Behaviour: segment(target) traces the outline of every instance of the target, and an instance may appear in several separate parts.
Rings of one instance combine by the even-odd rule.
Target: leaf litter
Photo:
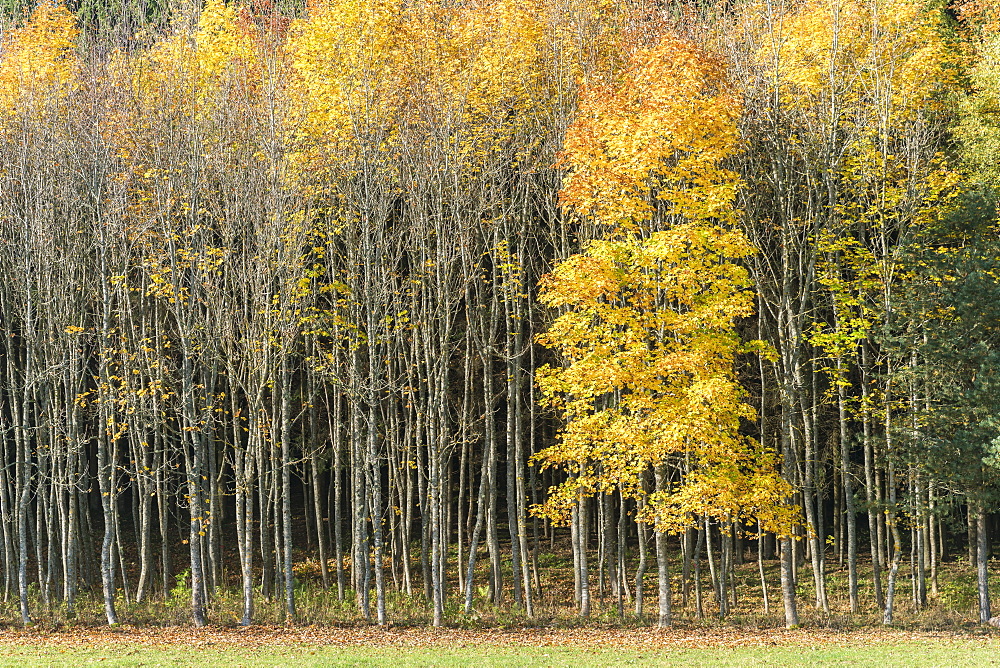
[[[118,628],[96,627],[77,627],[54,630],[0,628],[0,646],[40,646],[69,649],[91,647],[125,650],[138,647],[175,647],[233,649],[246,649],[279,646],[422,648],[494,646],[499,647],[563,647],[605,649],[719,649],[745,647],[798,646],[813,648],[834,646],[913,642],[946,643],[978,639],[985,642],[990,636],[981,633],[905,631],[896,629],[872,629],[844,631],[806,628],[794,629],[693,629],[677,628],[662,630],[653,628],[615,629],[589,627],[566,629],[530,628],[476,630],[441,628],[352,626],[348,627],[310,626],[301,627],[257,626],[246,628],[221,627],[134,627],[126,625]]]

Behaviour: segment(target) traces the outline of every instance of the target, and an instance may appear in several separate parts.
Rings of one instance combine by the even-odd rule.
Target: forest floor
[[[33,629],[0,631],[0,666],[221,666],[479,666],[719,666],[1000,666],[999,637],[982,630],[963,632],[918,632],[889,629],[838,631],[811,628],[791,629],[679,628],[668,630],[611,628],[468,630],[453,629],[350,627],[256,627],[245,629],[213,628],[77,628],[55,631]]]
[[[477,586],[473,614],[464,614],[454,584],[457,573],[450,573],[451,593],[445,611],[445,628],[430,628],[429,608],[418,589],[411,597],[395,591],[387,592],[390,625],[382,629],[363,620],[348,590],[341,601],[334,589],[323,591],[316,564],[304,559],[297,562],[296,623],[286,625],[280,600],[257,598],[255,627],[239,628],[240,598],[236,580],[216,592],[209,607],[210,626],[201,630],[190,627],[190,592],[183,574],[177,575],[175,588],[139,604],[120,599],[121,627],[106,627],[98,591],[81,591],[76,614],[70,619],[56,600],[46,607],[31,591],[34,626],[20,629],[16,595],[0,603],[0,666],[247,666],[568,666],[771,666],[794,665],[837,666],[1000,666],[1000,630],[977,623],[975,574],[966,560],[943,563],[936,591],[929,591],[927,605],[919,610],[913,603],[913,573],[901,568],[895,625],[884,627],[871,590],[871,564],[859,563],[861,614],[850,614],[846,591],[846,569],[835,561],[826,567],[831,611],[816,610],[809,566],[800,573],[798,597],[802,628],[783,629],[777,561],[765,562],[771,608],[765,612],[759,574],[754,561],[736,566],[734,578],[738,599],[725,620],[718,618],[708,574],[702,573],[703,616],[698,616],[693,590],[684,605],[679,592],[680,564],[672,563],[675,627],[662,631],[653,628],[655,574],[646,574],[646,616],[637,619],[628,600],[621,618],[596,572],[592,617],[581,621],[574,606],[571,561],[559,544],[554,551],[539,554],[543,593],[536,601],[536,619],[528,621],[518,605],[491,603],[485,586]],[[1000,593],[1000,564],[991,559],[991,589]]]

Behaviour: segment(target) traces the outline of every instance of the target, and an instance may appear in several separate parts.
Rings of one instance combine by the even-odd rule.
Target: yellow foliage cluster
[[[618,490],[637,498],[648,498],[646,518],[663,530],[681,531],[705,516],[728,520],[753,516],[779,532],[789,519],[783,501],[791,489],[777,477],[773,455],[740,433],[740,421],[755,418],[735,374],[735,356],[745,349],[733,329],[734,320],[752,314],[753,299],[747,272],[736,261],[753,253],[742,234],[704,223],[690,222],[652,233],[644,239],[634,235],[596,241],[584,252],[561,263],[543,284],[542,302],[570,309],[557,318],[540,342],[559,351],[565,364],[540,369],[537,380],[547,403],[559,409],[566,422],[559,444],[541,452],[537,459],[570,472],[569,480],[552,491],[548,503],[537,511],[564,520],[579,495]],[[671,488],[650,493],[643,486],[643,475],[651,467],[667,464],[680,472]]]
[[[430,0],[423,2],[329,0],[312,4],[307,15],[292,24],[285,50],[292,73],[290,97],[292,109],[287,118],[295,171],[350,172],[361,161],[388,166],[401,151],[413,150],[436,137],[448,136],[448,159],[460,160],[472,170],[482,169],[487,155],[501,149],[515,150],[511,162],[523,165],[535,142],[523,141],[535,129],[542,132],[543,122],[572,100],[570,93],[581,71],[583,54],[572,51],[571,43],[582,38],[568,18],[588,1],[556,3],[545,0],[486,0],[467,4]]]
[[[108,111],[116,116],[110,128],[129,167],[126,177],[149,186],[140,201],[156,200],[154,184],[170,181],[171,170],[185,165],[158,166],[148,153],[163,142],[149,139],[155,128],[195,125],[208,157],[229,149],[233,139],[213,135],[212,114],[240,114],[270,125],[271,144],[256,147],[256,159],[278,160],[287,185],[315,197],[322,189],[312,186],[322,177],[349,178],[361,160],[389,165],[394,157],[438,134],[447,136],[448,149],[472,171],[484,169],[489,154],[507,150],[510,166],[549,166],[553,158],[534,155],[542,135],[575,103],[575,89],[595,53],[607,53],[620,36],[587,21],[602,10],[594,0],[481,0],[473,3],[330,0],[312,1],[302,17],[280,27],[259,25],[245,8],[210,0],[202,6],[179,5],[169,32],[145,48],[112,54],[108,74],[118,92],[130,96],[130,103]],[[0,109],[39,108],[39,101],[25,104],[24,95],[60,97],[70,89],[78,66],[74,51],[79,32],[71,13],[57,4],[41,3],[25,26],[6,36],[0,61]],[[523,142],[535,132],[539,139]]]
[[[940,13],[921,0],[808,0],[783,19],[782,31],[787,37],[777,45],[769,45],[760,55],[765,62],[775,59],[774,49],[778,51],[779,73],[786,103],[794,108],[815,110],[820,121],[831,122],[840,114],[860,126],[875,125],[885,127],[908,120],[943,101],[943,95],[953,83],[958,56],[955,46],[946,40]]]
[[[725,521],[756,518],[773,531],[786,532],[792,515],[785,501],[791,490],[777,473],[774,455],[740,433],[741,421],[755,418],[734,373],[737,353],[746,350],[733,330],[735,321],[752,313],[753,299],[747,272],[738,262],[755,251],[742,233],[732,229],[738,177],[721,166],[737,145],[738,98],[729,90],[722,62],[689,42],[668,34],[655,47],[638,50],[617,84],[596,86],[583,93],[578,119],[569,129],[562,161],[569,168],[561,196],[568,209],[611,228],[606,236],[559,264],[542,283],[541,302],[565,309],[539,341],[561,353],[563,365],[539,369],[538,382],[547,403],[560,411],[566,423],[558,444],[536,455],[544,465],[563,467],[570,475],[535,512],[564,521],[581,496],[614,491],[646,500],[642,517],[662,530],[679,532],[709,516]],[[672,471],[668,487],[649,491],[643,479],[649,469],[667,465]]]
[[[146,50],[133,54],[118,54],[113,65],[113,73],[122,87],[130,93],[135,105],[135,117],[123,120],[132,131],[125,136],[135,137],[140,144],[146,138],[140,130],[150,127],[149,118],[184,117],[195,120],[208,118],[219,108],[246,98],[247,89],[260,82],[257,71],[258,55],[249,29],[239,23],[236,10],[218,0],[208,0],[197,16],[185,14],[178,17],[173,33]]]
[[[569,169],[561,196],[564,205],[605,225],[627,227],[652,218],[659,202],[667,203],[666,214],[690,220],[715,220],[731,224],[734,220],[731,204],[738,184],[735,175],[721,166],[721,162],[735,151],[740,98],[728,87],[722,62],[686,40],[669,35],[652,48],[638,50],[617,83],[589,88],[582,93],[578,119],[567,132],[562,161]]]
[[[956,134],[966,148],[965,159],[976,180],[995,188],[1000,185],[1000,169],[996,157],[1000,151],[1000,64],[1000,11],[993,7],[991,15],[983,7],[982,14],[993,19],[983,20],[976,43],[976,59],[968,70],[969,90],[959,98],[961,115],[955,128]]]
[[[53,104],[63,103],[75,84],[79,66],[75,51],[79,30],[72,14],[63,6],[48,2],[40,2],[25,25],[8,33],[0,44],[0,128],[10,123],[22,112],[46,114]]]
[[[408,40],[401,21],[402,3],[389,0],[362,3],[355,0],[332,0],[312,5],[308,16],[293,24],[286,48],[292,71],[298,76],[291,97],[294,110],[290,117],[306,150],[319,151],[318,159],[331,160],[358,147],[360,143],[385,141],[384,134],[406,94],[403,82],[407,72],[402,52]]]

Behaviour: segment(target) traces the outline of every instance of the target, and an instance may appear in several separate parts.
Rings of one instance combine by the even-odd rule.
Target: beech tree
[[[665,535],[708,525],[709,518],[730,524],[754,517],[778,531],[783,500],[792,490],[778,480],[773,461],[739,433],[740,420],[754,417],[735,378],[734,364],[740,344],[734,330],[734,320],[751,315],[752,303],[746,271],[733,262],[753,253],[742,233],[721,227],[734,222],[735,175],[718,165],[732,151],[738,103],[728,90],[721,64],[693,45],[668,34],[654,48],[637,51],[617,88],[589,90],[581,102],[580,119],[569,131],[564,158],[571,168],[561,195],[565,204],[611,228],[602,240],[591,242],[584,253],[564,260],[543,282],[542,303],[571,310],[558,317],[541,340],[567,360],[562,368],[541,367],[538,381],[545,399],[558,406],[566,422],[559,444],[539,452],[538,460],[567,468],[570,478],[552,490],[543,509],[554,517],[579,522],[584,497],[617,489],[625,496],[644,499],[642,517],[655,525],[661,627],[671,622]],[[647,468],[654,471],[655,491],[648,495],[642,484]]]

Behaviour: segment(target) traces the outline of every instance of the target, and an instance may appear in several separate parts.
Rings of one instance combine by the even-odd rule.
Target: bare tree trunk
[[[797,627],[799,623],[796,601],[795,584],[795,557],[793,549],[793,527],[788,527],[788,534],[781,539],[780,561],[781,583],[786,627],[790,628]],[[791,430],[791,409],[789,403],[783,399],[781,410],[782,427],[781,436],[781,441],[783,461],[783,475],[790,484],[794,483],[793,474],[795,469]]]
[[[342,504],[343,500],[342,481],[342,425],[341,420],[343,399],[338,395],[334,397],[333,420],[331,427],[331,437],[333,452],[333,467],[332,474],[334,479],[332,487],[333,501],[334,549],[334,556],[336,563],[337,593],[338,601],[344,601],[345,577],[343,561],[343,531]],[[330,403],[328,398],[327,403],[328,408]]]
[[[386,607],[383,560],[384,555],[382,521],[382,489],[377,448],[376,419],[376,406],[372,397],[369,404],[367,439],[367,449],[365,467],[370,498],[370,514],[372,526],[372,539],[374,551],[374,570],[376,590],[376,620],[379,625],[384,625],[386,621]]]
[[[757,544],[757,558],[758,568],[761,585],[764,610],[765,614],[770,613],[770,606],[767,582],[765,575],[763,551],[764,551],[765,534],[761,523],[758,519]]]
[[[488,491],[487,458],[483,457],[479,488],[477,498],[477,508],[475,524],[469,542],[469,549],[467,563],[467,569],[465,581],[465,589],[464,610],[466,614],[470,614],[472,610],[474,587],[474,572],[480,536],[483,527],[486,508],[486,496]]]
[[[893,543],[891,553],[892,554],[888,576],[883,622],[886,626],[893,623],[895,596],[898,570],[902,557],[902,546],[896,511],[896,487],[893,462],[891,460],[891,445],[887,442],[887,453],[890,458],[887,465],[888,469],[889,508],[888,512],[887,523],[890,529]]]
[[[282,555],[282,569],[284,578],[285,610],[288,620],[294,620],[296,615],[292,548],[292,534],[291,463],[291,376],[287,351],[282,351],[282,358],[280,364],[280,409],[281,495]]]
[[[30,454],[24,427],[19,432],[16,446],[15,468],[16,484],[15,491],[17,498],[17,512],[18,560],[17,564],[19,601],[22,625],[27,626],[33,623],[29,613],[28,586],[28,561],[29,557],[28,536],[28,514],[30,499]],[[26,407],[22,407],[21,420],[25,420]],[[109,623],[117,623],[117,619],[109,616]]]
[[[617,524],[615,520],[613,505],[613,496],[609,494],[603,497],[605,523],[604,528],[606,550],[608,554],[608,580],[610,584],[611,593],[619,619],[624,619],[624,603],[621,588],[621,583],[618,572]]]
[[[988,529],[988,517],[984,506],[980,504],[976,508],[977,546],[976,568],[977,574],[977,582],[978,604],[980,623],[985,624],[991,620],[991,606],[988,583],[988,564],[990,543]]]
[[[877,503],[879,496],[875,470],[876,466],[873,439],[871,433],[871,413],[866,407],[868,402],[868,345],[862,341],[861,346],[861,392],[863,404],[862,413],[865,483],[865,490],[869,530],[871,557],[873,572],[873,589],[876,606],[881,609],[885,606],[882,587],[882,544],[880,538],[880,513]]]
[[[705,531],[699,527],[697,531],[698,535],[695,547],[694,558],[694,578],[696,605],[696,615],[698,619],[704,619],[704,605],[702,593],[701,572],[701,552],[706,540]]]
[[[654,536],[656,548],[658,592],[658,628],[665,628],[671,625],[671,593],[668,567],[669,563],[667,551],[667,536],[665,532],[654,525]],[[660,464],[654,468],[655,486],[657,492],[665,492],[667,484],[666,475],[666,465]]]
[[[237,537],[240,561],[242,592],[242,614],[240,625],[247,626],[252,625],[254,609],[253,588],[253,575],[252,514],[253,495],[249,491],[252,478],[253,458],[246,449],[240,448],[235,454],[235,482]],[[257,448],[259,435],[251,434],[247,448]]]
[[[928,485],[928,536],[931,579],[931,591],[932,595],[937,596],[939,592],[938,569],[941,558],[940,550],[938,548],[940,540],[938,533],[940,529],[938,522],[935,488],[935,483],[932,478]]]
[[[724,591],[724,574],[722,564],[717,565],[714,556],[714,544],[712,527],[709,519],[706,514],[702,519],[706,543],[706,555],[718,612],[720,618],[725,618],[727,612],[726,607],[727,600]]]
[[[589,528],[587,513],[587,498],[582,495],[578,497],[576,506],[577,524],[577,529],[579,548],[580,598],[580,616],[585,619],[589,618],[591,610],[590,589],[587,548]]]
[[[854,493],[851,469],[850,452],[845,403],[846,399],[846,389],[842,383],[838,383],[838,415],[840,450],[840,460],[846,518],[848,579],[848,589],[851,612],[856,615],[860,609],[858,591],[856,510],[854,500]],[[838,375],[842,373],[842,361],[838,358],[836,362]]]
[[[647,531],[645,522],[637,522],[639,559],[636,570],[635,581],[635,606],[634,608],[636,616],[642,619],[643,615],[644,595],[644,580],[647,567],[647,538],[646,533]],[[640,497],[640,510],[645,504],[645,499]]]

